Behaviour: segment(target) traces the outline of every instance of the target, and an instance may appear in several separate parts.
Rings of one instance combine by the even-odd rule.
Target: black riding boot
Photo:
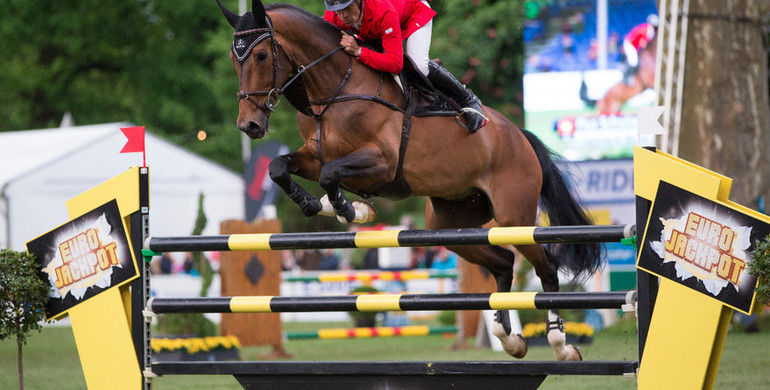
[[[466,127],[469,132],[474,133],[489,121],[484,115],[480,100],[474,95],[472,91],[459,82],[451,73],[442,66],[433,61],[429,61],[429,70],[428,79],[439,91],[445,94],[453,100],[460,106],[463,107],[461,111],[466,123]]]

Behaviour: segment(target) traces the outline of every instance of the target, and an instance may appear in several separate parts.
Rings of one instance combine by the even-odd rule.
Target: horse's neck
[[[380,77],[379,73],[366,66],[359,64],[352,64],[353,68],[349,79],[345,81],[346,74],[351,64],[351,58],[341,50],[307,69],[303,77],[310,98],[326,98],[335,93],[343,82],[346,82],[341,94],[361,93],[376,94],[378,90]],[[278,39],[295,62],[293,65],[306,67],[315,61],[339,47],[339,42],[334,38],[330,38],[327,34],[314,31],[313,27],[298,29],[289,27],[300,25],[307,22],[299,20],[293,20],[289,17],[282,15],[273,15],[276,32]],[[386,77],[386,83],[396,85],[391,77]],[[290,26],[282,29],[281,26]]]

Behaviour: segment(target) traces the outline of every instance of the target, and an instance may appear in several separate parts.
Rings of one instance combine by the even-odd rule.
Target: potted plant
[[[353,320],[356,327],[374,327],[376,324],[376,318],[379,312],[373,312],[369,311],[365,312],[356,311],[352,312],[349,312],[349,314]],[[366,285],[362,285],[353,289],[350,293],[356,295],[367,294],[375,294],[380,292],[379,290],[371,286]]]
[[[594,329],[591,325],[583,322],[573,322],[569,321],[564,323],[567,343],[576,344],[591,344],[593,339]],[[539,323],[529,323],[525,324],[522,330],[522,335],[526,338],[529,345],[548,345],[546,329],[548,327],[544,321]]]
[[[239,340],[234,336],[223,336],[221,337],[185,338],[153,338],[151,341],[151,346],[153,350],[152,361],[208,361],[239,360],[239,351],[241,347]]]
[[[764,305],[770,304],[770,235],[763,240],[756,243],[756,248],[753,252],[753,260],[748,265],[748,272],[753,275],[757,275],[757,285],[756,289],[757,295],[757,300]]]
[[[0,249],[0,341],[15,336],[17,347],[18,384],[20,389],[24,389],[22,347],[26,342],[31,332],[35,330],[40,331],[44,317],[44,310],[48,300],[48,294],[50,287],[39,273],[38,265],[34,256],[23,252],[18,252],[7,249]]]

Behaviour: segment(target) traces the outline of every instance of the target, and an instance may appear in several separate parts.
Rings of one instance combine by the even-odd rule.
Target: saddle
[[[420,72],[412,60],[408,56],[404,55],[403,67],[402,71],[398,76],[408,101],[410,99],[416,99],[416,106],[413,115],[418,117],[431,116],[456,116],[461,108],[458,104],[435,88],[425,75]],[[414,90],[414,94],[410,94],[410,90]],[[434,61],[440,63],[439,59]]]

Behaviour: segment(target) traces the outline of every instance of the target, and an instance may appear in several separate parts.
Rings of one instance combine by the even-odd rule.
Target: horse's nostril
[[[249,121],[245,123],[239,123],[237,127],[241,131],[248,134],[248,133],[252,133],[258,131],[260,127],[256,122],[252,121]]]

